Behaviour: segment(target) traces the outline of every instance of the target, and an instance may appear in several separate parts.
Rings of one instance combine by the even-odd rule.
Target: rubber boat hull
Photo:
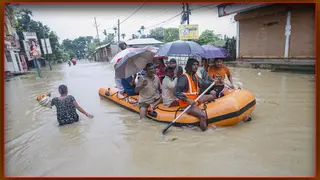
[[[207,116],[208,122],[208,127],[215,126],[231,126],[237,124],[247,118],[255,108],[256,104],[256,100],[252,93],[247,90],[242,90],[238,89],[236,90],[228,90],[224,92],[224,96],[214,101],[209,103],[201,104],[199,106]],[[119,93],[116,86],[107,86],[99,89],[99,95],[101,99],[107,100],[111,101],[124,108],[139,114],[138,100],[138,96],[128,96],[124,94]],[[177,107],[166,108],[162,103],[155,108],[154,113],[150,113],[149,108],[146,116],[151,119],[159,122],[168,123],[172,122],[184,109]],[[199,126],[199,119],[186,113],[180,117],[180,119],[176,121],[175,126]]]

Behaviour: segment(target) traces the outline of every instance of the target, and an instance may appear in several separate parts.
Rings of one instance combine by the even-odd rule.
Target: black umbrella
[[[156,54],[156,56],[164,56],[175,55],[179,54],[194,55],[203,56],[205,52],[203,48],[197,43],[192,41],[187,41],[177,40],[179,41],[170,42],[165,44],[161,46]]]

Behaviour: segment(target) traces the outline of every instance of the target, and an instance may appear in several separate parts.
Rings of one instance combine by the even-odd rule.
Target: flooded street
[[[114,84],[114,76],[113,65],[106,63],[97,63],[81,62],[75,66],[70,67],[66,64],[53,66],[52,72],[46,69],[42,70],[43,78],[37,81],[34,75],[19,76],[9,82],[5,82],[6,98],[5,146],[5,170],[7,176],[314,176],[314,171],[315,97],[315,86],[314,75],[282,72],[271,72],[267,70],[236,68],[230,68],[235,84],[242,84],[243,89],[248,89],[256,96],[257,105],[252,115],[252,121],[231,127],[213,129],[203,132],[197,129],[192,129],[172,127],[164,138],[159,133],[166,125],[149,120],[138,120],[139,116],[112,103],[100,99],[98,93],[99,88],[109,84]],[[81,122],[59,127],[56,118],[56,108],[48,109],[39,106],[35,99],[39,95],[46,92],[52,92],[52,96],[58,96],[57,87],[61,84],[67,84],[70,93],[87,112],[95,116],[92,120],[79,113]]]

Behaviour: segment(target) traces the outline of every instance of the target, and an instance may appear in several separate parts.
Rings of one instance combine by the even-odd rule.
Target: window
[[[12,62],[12,60],[11,55],[9,51],[6,51],[5,55],[6,55],[7,62]]]

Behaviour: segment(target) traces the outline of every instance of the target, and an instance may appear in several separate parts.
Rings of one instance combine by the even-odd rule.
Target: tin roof
[[[158,44],[162,44],[164,43],[153,38],[143,38],[141,39],[133,39],[126,42],[127,45],[145,45]]]

